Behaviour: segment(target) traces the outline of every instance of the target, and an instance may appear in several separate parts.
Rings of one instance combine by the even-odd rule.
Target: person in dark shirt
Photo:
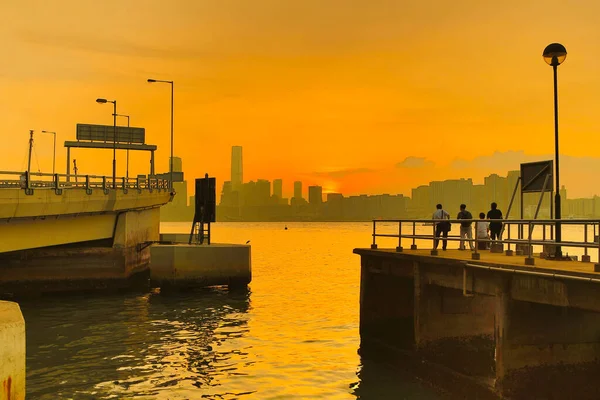
[[[461,222],[460,233],[460,239],[459,250],[465,250],[465,238],[467,239],[470,249],[474,251],[474,245],[472,239],[472,227],[471,229],[472,221],[466,222]],[[460,204],[460,211],[457,216],[457,219],[469,220],[473,219],[472,214],[467,210],[465,204]]]
[[[489,226],[490,234],[490,240],[501,240],[500,236],[502,228],[502,222],[495,222],[491,221]],[[500,220],[503,218],[502,213],[498,208],[497,210],[497,205],[494,201],[491,205],[491,210],[487,214],[487,219],[492,220]]]

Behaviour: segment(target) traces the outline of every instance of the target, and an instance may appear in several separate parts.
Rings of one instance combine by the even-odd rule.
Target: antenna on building
[[[74,169],[75,181],[77,184],[77,174],[78,170],[76,162],[76,159],[74,159],[73,161]]]

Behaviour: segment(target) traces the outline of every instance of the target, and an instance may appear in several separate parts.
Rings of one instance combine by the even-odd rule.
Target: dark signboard
[[[77,141],[85,141],[108,142],[113,143],[114,141],[115,127],[112,125],[77,124],[76,137]],[[116,143],[122,143],[145,144],[145,128],[134,127],[116,126]]]
[[[195,184],[195,221],[207,223],[208,222],[216,222],[216,178],[205,177],[205,178],[196,179]]]
[[[553,183],[553,160],[548,161],[543,161],[521,164],[520,174],[522,181],[522,193],[535,192],[540,192],[545,191],[549,192],[554,190]]]

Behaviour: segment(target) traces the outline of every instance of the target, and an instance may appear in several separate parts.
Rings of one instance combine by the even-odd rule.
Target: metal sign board
[[[115,127],[112,125],[77,124],[76,135],[77,140],[100,142],[107,142],[111,143],[115,142]],[[126,143],[145,144],[145,128],[117,126],[116,129],[116,143]]]
[[[549,192],[554,190],[553,181],[553,160],[543,161],[521,164],[520,169],[522,184],[522,191],[523,193],[548,191]]]

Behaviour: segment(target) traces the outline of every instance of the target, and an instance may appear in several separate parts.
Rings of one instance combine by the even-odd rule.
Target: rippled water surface
[[[370,242],[370,223],[289,223],[286,231],[283,223],[216,223],[213,228],[213,242],[245,243],[251,240],[253,279],[248,291],[234,293],[219,289],[168,295],[156,293],[48,297],[21,303],[27,326],[27,390],[29,399],[203,399],[357,399],[441,399],[441,396],[415,378],[386,365],[361,359],[357,352],[360,343],[358,330],[359,306],[360,260],[351,250],[356,247],[367,247]],[[162,224],[162,232],[187,232],[189,224]]]

